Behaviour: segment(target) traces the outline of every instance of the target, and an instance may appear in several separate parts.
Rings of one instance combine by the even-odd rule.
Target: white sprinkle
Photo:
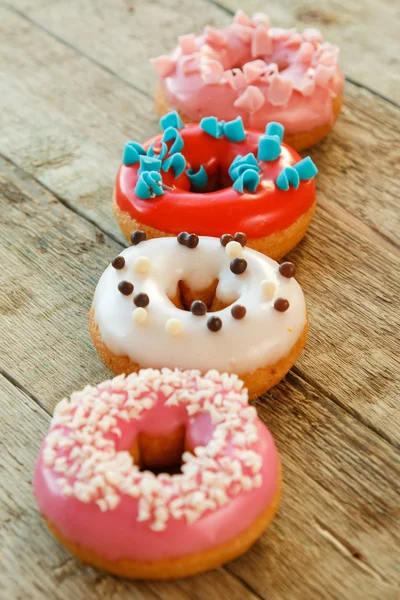
[[[261,290],[264,296],[269,299],[272,299],[274,295],[276,288],[276,286],[274,282],[266,280],[262,280],[260,284]]]
[[[146,321],[147,317],[147,313],[146,309],[142,307],[138,307],[133,311],[132,315],[132,319],[135,323],[140,324],[144,323]]]
[[[241,258],[243,254],[243,248],[241,244],[239,242],[235,241],[231,241],[225,246],[226,253],[230,259],[239,258]]]
[[[146,274],[149,272],[150,266],[150,260],[148,257],[144,256],[139,256],[135,261],[134,266],[135,273]]]
[[[181,322],[177,319],[171,318],[166,323],[166,330],[169,335],[174,336],[178,336],[182,331],[183,327]]]

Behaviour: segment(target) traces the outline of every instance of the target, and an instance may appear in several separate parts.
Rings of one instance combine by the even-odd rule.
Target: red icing
[[[298,190],[290,187],[288,191],[280,191],[275,184],[275,180],[284,167],[298,162],[301,158],[297,152],[283,143],[280,158],[269,162],[259,161],[261,180],[256,192],[240,194],[231,186],[208,193],[198,193],[190,191],[190,183],[185,172],[175,179],[172,168],[166,173],[162,172],[163,183],[175,188],[153,199],[140,199],[134,192],[138,176],[139,163],[129,166],[121,165],[116,178],[116,200],[119,207],[140,223],[173,234],[183,231],[218,237],[227,232],[244,231],[249,238],[264,237],[291,225],[313,205],[316,194],[314,180],[301,181]],[[231,142],[224,136],[218,140],[203,131],[198,124],[191,124],[180,130],[184,143],[183,153],[187,162],[187,168],[192,167],[195,173],[202,164],[207,172],[210,180],[215,176],[218,169],[226,175],[234,158],[238,155],[245,155],[251,152],[257,156],[258,142],[263,133],[250,130],[246,132],[246,140],[242,142]],[[154,139],[159,142],[162,137],[161,133],[144,144],[146,149]]]

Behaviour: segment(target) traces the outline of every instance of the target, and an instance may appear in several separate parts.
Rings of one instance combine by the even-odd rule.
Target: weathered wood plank
[[[15,0],[11,5],[61,38],[148,93],[152,80],[147,61],[149,56],[163,53],[175,45],[177,35],[194,31],[199,33],[205,25],[211,22],[220,27],[232,20],[229,11],[233,12],[241,5],[235,0],[192,0],[188,3],[177,0],[158,0],[150,5],[147,0],[108,0],[101,3],[78,0],[61,0],[56,3],[47,1]],[[295,0],[277,1],[266,3],[262,0],[248,0],[240,6],[250,15],[258,11],[268,12],[273,24],[278,27],[319,28],[327,39],[341,47],[341,61],[345,74],[354,80],[395,102],[400,103],[398,76],[400,65],[398,51],[397,8],[395,2],[369,0],[365,1],[325,0],[316,3],[312,0]]]
[[[121,235],[111,213],[110,201],[114,179],[124,142],[131,136],[143,141],[159,130],[151,99],[104,70],[20,17],[0,8],[0,33],[2,37],[0,60],[3,84],[7,90],[0,100],[4,118],[0,151],[30,173],[77,209],[117,236]],[[346,105],[333,133],[311,153],[320,170],[318,185],[334,210],[338,204],[348,213],[395,243],[399,243],[400,231],[396,226],[398,210],[395,170],[399,164],[399,109],[352,85],[346,84]],[[164,50],[177,34],[216,19],[215,9],[203,0],[199,5],[199,20],[188,2],[179,7],[180,18],[165,4],[151,4],[152,27],[159,27],[160,35],[149,35],[144,23],[150,18],[148,4],[139,3],[131,14],[124,1],[113,3],[104,3],[100,9],[96,3],[77,2],[37,3],[24,7],[29,11],[41,6],[40,25],[50,27],[70,44],[87,43],[95,52],[96,58],[109,67],[103,52],[115,57],[114,70],[121,76],[152,94],[155,76],[148,64],[148,57]],[[129,40],[126,44],[116,42],[109,32],[114,30],[118,40]],[[124,68],[133,70],[131,76],[124,72]],[[376,173],[380,176],[378,189]]]
[[[398,48],[398,6],[390,0],[354,0],[350,2],[343,0],[289,0],[266,3],[262,0],[247,0],[242,6],[249,15],[259,11],[267,12],[275,26],[284,27],[296,27],[301,30],[307,27],[315,27],[321,30],[326,40],[338,44],[341,50],[341,62],[345,75],[394,102],[400,103],[400,91],[398,75],[400,68]],[[227,9],[233,14],[239,4],[234,0],[206,0]]]
[[[167,600],[193,600],[193,587],[200,598],[220,599],[225,592],[233,600],[257,600],[258,596],[252,593],[241,583],[239,578],[221,568],[205,575],[177,582],[147,584],[140,582],[128,582],[96,571],[84,565],[64,551],[47,530],[38,512],[32,493],[32,478],[35,460],[42,439],[48,426],[49,416],[34,402],[0,375],[0,548],[0,592],[2,598],[12,600],[42,600],[46,598],[53,600]]]
[[[92,347],[87,330],[87,315],[97,280],[109,261],[121,249],[117,243],[104,236],[89,223],[66,208],[40,186],[3,161],[0,165],[0,201],[8,220],[1,227],[0,258],[3,268],[3,285],[0,289],[0,305],[3,315],[2,334],[9,350],[3,361],[6,370],[36,395],[43,398],[46,405],[51,409],[58,398],[79,387],[87,380],[98,381],[106,374]],[[351,224],[341,223],[321,207],[307,239],[290,254],[298,266],[298,277],[306,293],[311,319],[310,341],[297,366],[303,377],[314,382],[337,402],[394,442],[398,442],[398,428],[396,421],[398,359],[397,318],[398,281],[396,277],[399,261],[392,253],[374,243]]]
[[[272,390],[265,399],[258,400],[256,404],[260,416],[269,426],[276,440],[283,460],[284,474],[283,500],[279,515],[271,534],[263,536],[256,546],[243,558],[236,560],[229,568],[241,575],[245,573],[251,586],[261,595],[270,599],[315,598],[327,598],[359,600],[370,599],[393,599],[397,597],[400,579],[395,557],[390,557],[390,547],[397,548],[400,542],[400,527],[398,507],[399,487],[399,453],[366,429],[299,378],[290,374],[283,383]]]

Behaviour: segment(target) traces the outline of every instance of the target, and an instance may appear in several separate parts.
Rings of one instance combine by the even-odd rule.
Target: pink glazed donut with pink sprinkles
[[[277,121],[285,127],[285,142],[298,151],[316,144],[330,131],[341,109],[343,94],[344,77],[337,63],[339,50],[337,46],[324,41],[321,33],[315,29],[306,29],[301,33],[294,29],[271,28],[268,15],[257,13],[250,19],[241,9],[234,16],[233,23],[219,30],[206,26],[202,36],[191,34],[180,36],[178,46],[170,53],[152,59],[152,64],[159,76],[155,99],[157,111],[161,116],[175,108],[185,122],[198,121],[207,116],[216,116],[219,120],[231,121],[240,115],[246,129],[264,130],[268,122]]]
[[[258,418],[255,408],[248,404],[247,391],[237,376],[210,371],[203,377],[198,371],[160,370],[146,369],[127,376],[122,375],[93,387],[89,386],[58,403],[38,457],[34,486],[39,507],[50,529],[62,544],[83,561],[104,570],[127,577],[145,579],[170,579],[189,575],[213,568],[240,555],[260,536],[275,514],[280,498],[280,465],[276,447],[268,430]]]

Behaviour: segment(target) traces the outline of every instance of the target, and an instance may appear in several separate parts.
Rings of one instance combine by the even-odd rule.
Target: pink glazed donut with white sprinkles
[[[275,445],[269,432],[257,416],[255,408],[249,405],[247,393],[237,376],[210,371],[203,377],[198,371],[160,370],[147,369],[127,376],[122,375],[93,387],[89,386],[59,403],[38,457],[34,486],[39,507],[50,529],[62,544],[81,560],[104,570],[127,577],[145,579],[169,579],[186,576],[216,567],[244,552],[261,534],[275,514],[280,498],[280,464]]]
[[[294,29],[271,28],[268,15],[257,13],[250,18],[240,9],[235,15],[232,24],[219,30],[206,26],[202,36],[191,34],[180,36],[178,46],[170,53],[152,59],[152,64],[159,76],[155,99],[157,111],[161,116],[175,108],[185,122],[198,121],[207,116],[215,116],[220,120],[231,121],[240,115],[246,129],[264,130],[269,121],[277,121],[285,127],[284,141],[298,151],[314,145],[330,131],[341,109],[343,94],[344,77],[337,63],[339,50],[337,46],[324,41],[321,33],[315,29],[306,29],[301,33]]]

